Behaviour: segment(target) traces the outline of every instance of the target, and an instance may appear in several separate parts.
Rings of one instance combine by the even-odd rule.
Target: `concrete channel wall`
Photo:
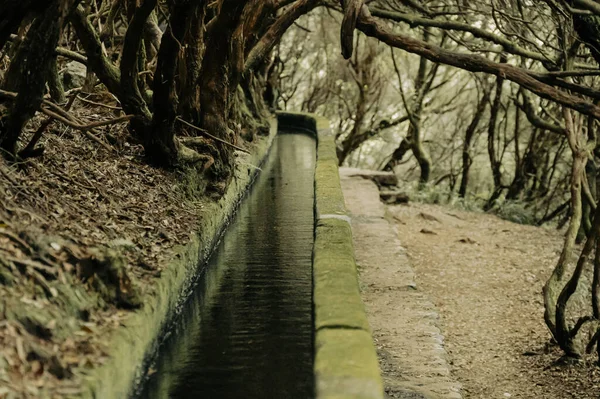
[[[315,135],[317,140],[317,158],[315,176],[315,241],[313,253],[313,286],[315,357],[314,365],[316,394],[316,399],[383,399],[383,385],[376,353],[359,288],[357,267],[355,262],[350,219],[346,212],[340,181],[334,138],[329,126],[328,120],[314,115],[297,113],[278,113],[279,128],[302,129]]]

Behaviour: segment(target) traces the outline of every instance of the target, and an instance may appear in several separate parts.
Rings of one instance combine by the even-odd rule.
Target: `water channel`
[[[217,399],[307,399],[313,397],[312,251],[314,228],[314,190],[315,140],[304,134],[279,134],[275,139],[270,155],[255,183],[215,251],[204,268],[197,287],[182,313],[171,335],[162,346],[156,363],[151,370],[152,374],[140,397],[150,399],[182,398]]]

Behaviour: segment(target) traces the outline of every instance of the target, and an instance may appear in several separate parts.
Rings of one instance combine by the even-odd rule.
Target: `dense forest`
[[[269,134],[269,120],[277,110],[313,112],[327,117],[335,134],[340,165],[394,171],[414,197],[479,209],[523,223],[557,227],[565,231],[562,253],[543,290],[545,321],[552,338],[571,361],[600,350],[600,212],[597,163],[600,159],[600,80],[600,2],[594,0],[214,0],[0,0],[0,146],[6,167],[0,168],[0,223],[4,228],[16,214],[7,201],[28,193],[19,189],[29,173],[43,174],[44,163],[32,168],[30,163],[61,151],[49,137],[68,128],[95,148],[121,156],[124,145],[142,148],[139,167],[168,173],[192,170],[203,177],[202,191],[214,199],[224,195],[233,177],[236,161],[258,138]],[[33,275],[14,267],[19,261],[6,258],[0,264],[14,274],[25,274],[52,297],[45,280],[58,278],[45,258],[38,259]],[[117,307],[133,308],[139,306],[136,300],[117,293]],[[26,248],[31,245],[4,229],[2,235]],[[0,272],[0,284],[11,279]]]

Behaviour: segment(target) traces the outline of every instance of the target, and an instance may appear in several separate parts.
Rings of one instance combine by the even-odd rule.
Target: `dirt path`
[[[600,372],[593,364],[566,368],[552,364],[561,355],[555,348],[546,349],[548,334],[543,323],[542,285],[554,265],[561,247],[562,236],[556,231],[510,223],[491,215],[464,212],[433,205],[412,204],[387,207],[387,218],[395,225],[401,244],[406,250],[410,265],[416,273],[416,288],[432,301],[441,317],[440,324],[452,376],[461,383],[463,398],[504,398],[585,399],[600,397]],[[376,264],[378,269],[361,271],[361,278],[365,284],[364,297],[376,338],[381,330],[393,325],[398,326],[398,321],[377,316],[394,308],[405,308],[406,304],[397,300],[379,301],[369,288],[373,274],[384,275],[391,287],[407,276],[394,274],[402,264],[378,258],[385,243],[374,244],[355,239],[357,258],[368,252],[371,264]],[[368,206],[357,192],[361,181],[344,179],[344,188],[347,202],[363,201],[362,207]],[[404,375],[386,370],[386,350],[379,349],[386,382],[406,379]],[[385,346],[393,349],[406,344],[397,335],[386,337]],[[404,319],[403,331],[411,331],[411,321]],[[404,353],[409,356],[419,357],[420,353]],[[412,396],[389,396],[404,398]]]
[[[556,263],[562,243],[562,237],[558,231],[510,223],[492,215],[457,211],[434,205],[412,204],[406,206],[392,206],[387,209],[396,223],[399,235],[417,275],[417,284],[430,294],[443,318],[443,331],[446,337],[446,347],[453,363],[452,371],[463,385],[463,393],[466,398],[579,398],[598,398],[600,394],[600,374],[593,365],[563,369],[552,364],[561,355],[556,349],[546,350],[549,335],[543,321],[542,286]]]

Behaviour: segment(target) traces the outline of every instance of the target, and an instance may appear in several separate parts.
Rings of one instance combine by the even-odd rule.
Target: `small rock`
[[[74,88],[83,87],[87,74],[87,68],[85,65],[75,61],[72,61],[67,64],[65,69],[63,73],[63,84],[65,90],[69,90]]]
[[[406,225],[406,221],[405,223],[402,219],[397,216],[393,216],[393,219],[399,223],[403,225]]]
[[[420,211],[419,216],[423,219],[429,221],[434,221],[439,223],[441,221],[435,217],[435,216],[421,212]]]
[[[477,243],[476,241],[471,239],[467,237],[468,238],[463,238],[458,240],[458,242],[471,244],[475,244]]]
[[[395,191],[386,190],[382,190],[380,193],[380,199],[387,204],[408,203],[409,201],[409,197],[406,193]]]
[[[420,232],[424,234],[437,235],[437,233],[431,230],[423,228]]]

